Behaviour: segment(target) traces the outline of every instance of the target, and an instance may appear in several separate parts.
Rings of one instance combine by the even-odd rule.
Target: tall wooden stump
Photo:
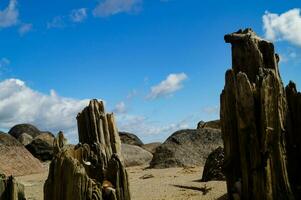
[[[295,195],[296,199],[301,199],[301,175],[300,171],[301,167],[301,93],[297,91],[295,83],[290,82],[286,88],[286,94],[288,106],[288,118],[287,123],[288,121],[287,127],[288,133],[286,138],[287,140],[288,167],[288,172],[292,188]]]
[[[89,106],[77,115],[79,138],[79,144],[73,148],[69,148],[64,145],[64,138],[61,132],[55,142],[56,154],[50,165],[49,175],[44,187],[44,200],[84,200],[88,199],[103,200],[130,200],[128,177],[121,155],[121,143],[115,123],[113,114],[106,114],[104,108],[103,102],[99,102],[96,100],[91,100]]]
[[[287,124],[287,114],[288,110],[285,92],[279,73],[278,66],[279,57],[275,54],[273,44],[260,38],[250,29],[246,29],[225,36],[225,41],[232,44],[232,69],[228,70],[226,74],[226,81],[224,89],[221,95],[221,120],[225,152],[225,172],[229,199],[258,200],[292,200],[294,197],[288,177],[287,166],[286,148]]]

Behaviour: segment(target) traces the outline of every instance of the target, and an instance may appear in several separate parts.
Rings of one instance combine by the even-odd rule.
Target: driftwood
[[[0,174],[0,200],[25,200],[24,187],[23,185],[18,183],[13,176],[6,177],[4,174]]]
[[[297,94],[296,89],[291,84],[285,91],[280,76],[278,68],[279,56],[275,54],[273,44],[267,41],[261,39],[250,29],[246,29],[225,36],[225,41],[232,44],[232,68],[226,72],[226,81],[224,89],[221,95],[221,121],[225,152],[225,160],[224,167],[226,178],[229,199],[255,200],[288,200],[297,199],[298,187],[300,192],[300,175],[297,171],[300,167],[300,119],[300,94]]]
[[[128,178],[121,155],[121,143],[115,123],[113,114],[106,114],[104,108],[103,102],[99,102],[96,100],[91,100],[89,106],[77,115],[79,138],[79,145],[69,148],[64,143],[65,140],[61,132],[55,141],[55,150],[56,154],[50,165],[49,175],[44,187],[44,200],[84,200],[88,199],[103,200],[130,200],[130,196]]]

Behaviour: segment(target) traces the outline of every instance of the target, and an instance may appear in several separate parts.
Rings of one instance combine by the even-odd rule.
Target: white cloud
[[[102,0],[93,11],[94,16],[103,17],[105,17],[121,13],[125,13],[138,12],[141,8],[142,0]]]
[[[87,9],[85,8],[81,8],[79,9],[75,9],[71,11],[70,16],[71,21],[76,22],[74,23],[78,23],[84,21],[87,17]]]
[[[143,116],[132,115],[126,114],[122,114],[120,115],[116,115],[117,125],[118,123],[118,129],[121,131],[125,131],[130,132],[136,134],[141,137],[153,136],[158,135],[168,135],[174,132],[182,129],[186,129],[189,127],[188,122],[188,120],[181,120],[181,121],[165,125],[159,124],[155,122],[150,121],[150,120]]]
[[[16,25],[18,23],[18,19],[19,13],[17,6],[17,1],[15,0],[10,0],[8,5],[4,10],[0,11],[0,28],[4,28]]]
[[[181,89],[183,86],[182,84],[184,80],[185,80],[188,78],[186,74],[184,73],[181,73],[177,74],[172,74],[168,75],[166,79],[159,83],[159,84],[152,87],[151,86],[151,90],[150,94],[147,95],[147,99],[155,99],[164,96],[172,95],[175,92]]]
[[[63,130],[67,135],[71,141],[75,142],[77,137],[77,131],[76,116],[84,107],[88,105],[89,101],[88,99],[79,100],[58,96],[54,90],[51,90],[50,94],[43,94],[28,87],[22,80],[16,79],[8,79],[0,82],[0,129],[8,129],[19,123],[30,123],[35,125],[42,130],[47,130],[56,133],[60,130]]]
[[[64,28],[65,26],[64,18],[66,17],[63,16],[58,16],[54,17],[51,21],[47,23],[47,27],[48,29],[55,28]]]
[[[202,110],[203,112],[209,115],[215,115],[219,114],[220,109],[219,106],[206,106],[208,107],[204,107]]]
[[[126,113],[127,111],[125,103],[122,101],[116,104],[114,109],[113,110],[114,113]]]
[[[266,11],[266,12],[263,17],[263,26],[265,33],[265,37],[270,40],[275,41],[280,40],[284,40],[288,41],[293,44],[300,46],[301,46],[301,22],[300,9],[295,8],[284,13],[279,15],[280,14],[271,13]]]
[[[138,93],[136,89],[133,89],[133,90],[129,92],[126,98],[129,100],[136,96]]]
[[[18,31],[21,36],[22,36],[31,31],[33,26],[31,25],[33,24],[22,24],[19,28],[19,30]]]
[[[0,59],[0,69],[2,69],[6,67],[10,64],[10,60],[4,57]]]

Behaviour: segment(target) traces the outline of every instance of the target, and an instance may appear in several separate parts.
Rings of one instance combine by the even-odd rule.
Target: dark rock
[[[178,131],[173,134],[161,145],[157,148],[153,158],[150,164],[150,167],[155,168],[184,167],[189,166],[203,166],[207,157],[213,150],[222,145],[221,131],[217,129],[205,128],[203,129],[192,129],[182,130]]]
[[[7,177],[3,174],[0,174],[0,200],[26,200],[24,192],[24,186],[16,181],[14,177],[11,176]]]
[[[34,138],[40,134],[40,130],[34,126],[30,124],[19,124],[17,125],[16,125],[10,129],[8,133],[17,139],[24,133],[25,133],[33,137]]]
[[[148,151],[153,154],[154,154],[157,148],[158,147],[163,143],[158,142],[154,142],[154,143],[145,144],[141,147],[144,149]]]
[[[119,132],[119,135],[122,143],[127,144],[139,146],[142,146],[143,144],[143,142],[134,134],[126,132]]]
[[[35,158],[32,155],[24,146],[13,137],[10,135],[2,132],[1,134],[0,132],[0,172],[5,174],[7,176],[13,175],[14,176],[19,176],[31,174],[36,173],[40,173],[44,171],[44,169],[41,163]]]
[[[221,147],[219,147],[211,153],[209,155],[206,161],[203,172],[202,179],[201,181],[205,182],[210,181],[224,181],[225,179],[225,177],[223,171],[224,153],[224,149]]]
[[[197,129],[207,128],[220,129],[221,129],[220,120],[212,120],[214,121],[203,122],[205,121],[200,121],[197,126]]]
[[[52,134],[46,133],[44,133],[40,135],[34,138],[34,139],[30,144],[26,145],[26,149],[33,155],[37,158],[42,161],[45,161],[52,160],[53,156],[53,148],[54,138]]]
[[[149,164],[153,157],[153,155],[149,152],[138,146],[126,144],[122,144],[121,149],[122,155],[123,155],[126,167],[132,166],[147,165]]]

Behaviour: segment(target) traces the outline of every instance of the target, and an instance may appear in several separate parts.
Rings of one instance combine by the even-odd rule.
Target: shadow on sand
[[[186,186],[178,185],[174,185],[172,186],[177,187],[183,189],[187,189],[192,190],[199,191],[203,193],[203,195],[205,195],[211,190],[212,190],[211,186],[209,189],[205,184],[205,186],[198,188],[200,187]]]

